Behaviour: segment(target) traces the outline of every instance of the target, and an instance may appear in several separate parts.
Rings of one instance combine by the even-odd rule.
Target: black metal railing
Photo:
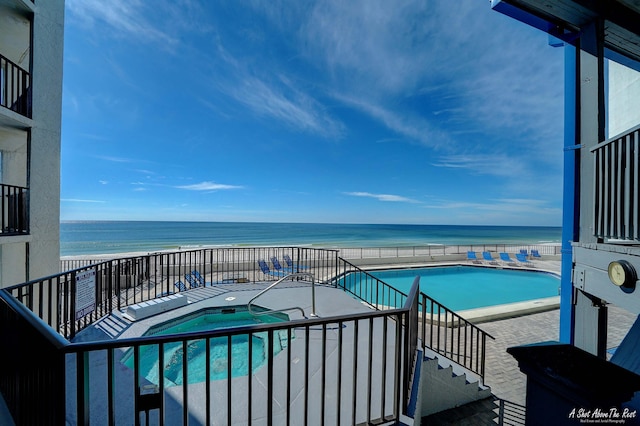
[[[423,349],[429,349],[463,366],[483,379],[485,375],[486,340],[495,338],[423,292],[419,294],[420,312],[419,318]],[[336,280],[336,286],[349,292],[378,309],[396,308],[404,305],[407,299],[407,295],[347,261],[339,259],[340,272]]]
[[[419,291],[417,279],[408,296],[337,256],[337,251],[291,247],[231,249],[203,249],[184,252],[161,253],[105,261],[0,290],[0,340],[20,346],[18,350],[2,351],[0,360],[14,368],[0,372],[0,388],[17,422],[83,424],[94,421],[137,423],[148,420],[158,424],[187,423],[191,418],[224,419],[230,424],[260,417],[285,422],[294,419],[321,419],[327,423],[374,423],[396,419],[408,409],[417,349],[421,345],[456,362],[483,377],[486,339],[489,335]],[[127,306],[212,283],[268,282],[279,278],[258,268],[258,259],[283,259],[291,257],[294,271],[303,269],[313,274],[317,282],[348,291],[378,310],[326,318],[203,332],[84,343],[70,342],[83,330],[116,310],[123,311]],[[170,360],[184,380],[180,385],[162,368],[146,366],[142,352],[152,350],[159,366]],[[189,372],[196,369],[183,355],[199,347],[203,352],[204,380],[193,379]],[[232,346],[237,338],[247,342],[248,354],[237,355]],[[43,401],[58,408],[45,411],[31,409],[31,401]],[[264,366],[258,372],[253,369],[254,352],[264,354]],[[244,364],[251,373],[238,378],[234,366]],[[201,280],[186,284],[196,270]],[[284,347],[283,355],[275,356],[274,347]],[[32,354],[47,356],[32,362]],[[227,376],[213,378],[214,370]],[[236,409],[238,399],[244,402]],[[37,413],[48,413],[41,419]]]
[[[29,216],[28,212],[29,196],[29,192],[28,188],[4,184],[0,184],[0,207],[1,211],[0,222],[0,236],[5,235],[20,235],[29,233]]]
[[[527,251],[536,250],[542,255],[551,255],[553,256],[561,254],[561,244],[490,244],[437,244],[425,246],[378,247],[338,248],[339,256],[345,259],[374,259],[413,258],[423,258],[427,259],[432,258],[453,255],[466,255],[468,251],[472,251],[481,252],[485,251],[494,252],[518,253],[525,248]]]
[[[590,149],[594,156],[594,179],[593,183],[594,205],[594,217],[593,230],[595,236],[605,239],[640,240],[640,125],[623,134],[607,140]]]
[[[420,301],[422,322],[421,323],[423,346],[453,361],[478,375],[484,381],[485,373],[486,344],[488,339],[494,340],[495,338],[467,320],[425,294],[421,293]]]
[[[0,54],[0,106],[4,107],[24,116],[31,118],[31,78],[29,73],[5,57]]]
[[[236,281],[273,279],[250,264],[254,258],[289,254],[299,267],[307,267],[321,282],[332,283],[339,270],[336,251],[292,248],[260,248],[225,254],[215,250],[159,254],[109,261],[0,290],[0,340],[12,343],[12,350],[0,351],[0,360],[13,368],[0,370],[0,388],[17,423],[58,424],[86,424],[90,422],[184,424],[195,418],[209,422],[214,418],[232,424],[259,418],[284,424],[300,418],[330,424],[369,424],[397,419],[406,411],[413,367],[418,336],[418,319],[417,281],[402,307],[326,318],[211,331],[84,343],[67,341],[61,337],[73,338],[82,329],[110,312],[136,302],[158,297],[165,291],[174,290],[173,281],[186,272],[198,269],[210,280],[219,279]],[[169,358],[184,380],[178,386],[163,368],[150,367],[154,374],[146,374],[142,352],[150,350],[161,367]],[[93,276],[94,310],[78,318],[81,288],[87,276]],[[196,367],[183,356],[197,347],[203,351],[204,375],[202,380],[194,379],[189,372]],[[247,342],[247,352],[239,356],[232,346],[237,338]],[[258,371],[253,369],[254,351],[264,354],[264,366]],[[246,377],[236,372],[237,365],[246,365]],[[226,377],[212,378],[213,370],[221,370]],[[284,345],[284,352],[275,357],[274,347]],[[47,410],[33,410],[34,401]],[[223,258],[235,266],[215,262]],[[122,361],[128,357],[132,361],[125,367]],[[172,353],[164,353],[171,345]]]
[[[116,309],[120,310],[127,306],[196,287],[214,284],[222,284],[275,281],[279,276],[263,272],[258,265],[259,260],[279,259],[285,265],[285,255],[291,258],[295,268],[303,268],[313,273],[318,283],[327,284],[337,275],[338,259],[336,251],[293,247],[261,247],[257,248],[226,248],[160,253],[101,261],[37,280],[10,288],[11,293],[54,329],[68,339],[73,339],[78,332]],[[95,310],[76,320],[76,277],[86,271],[95,271]],[[199,279],[194,278],[193,272],[199,274]],[[269,272],[276,272],[272,264]]]

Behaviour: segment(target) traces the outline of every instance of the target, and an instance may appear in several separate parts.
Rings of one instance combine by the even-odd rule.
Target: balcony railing
[[[31,107],[31,79],[30,74],[8,59],[0,54],[0,106],[11,110],[26,117],[31,118],[32,114]]]
[[[343,288],[340,279],[355,273],[368,274],[338,257],[336,250],[281,247],[275,248],[207,249],[133,257],[106,261],[0,290],[0,342],[11,342],[11,350],[0,351],[0,364],[12,367],[0,369],[0,389],[16,422],[34,424],[138,423],[148,421],[159,424],[186,424],[193,418],[232,424],[260,418],[275,423],[308,420],[329,424],[374,424],[398,419],[409,411],[416,349],[433,343],[435,351],[455,360],[480,359],[475,364],[483,366],[485,337],[467,342],[461,339],[471,330],[450,312],[429,317],[435,311],[429,298],[419,294],[417,280],[408,296],[377,280],[350,292],[380,308],[369,312],[347,313],[331,317],[200,332],[91,342],[71,342],[78,333],[112,312],[121,311],[130,305],[185,290],[176,284],[197,269],[206,282],[226,283],[233,290],[235,283],[262,283],[276,279],[260,270],[256,260],[289,255],[297,266],[309,271],[321,285]],[[186,355],[195,346],[205,347],[205,366],[215,363],[226,376],[221,379],[212,378],[213,368],[206,367],[204,382],[193,382],[190,375],[194,367],[190,359],[172,356],[185,383],[169,387],[163,368],[156,368],[156,382],[151,383],[140,368],[141,350],[153,349],[160,365],[164,365],[164,349],[171,347]],[[257,335],[265,345],[266,365],[257,373],[234,378],[231,366],[247,364],[250,372],[254,348],[250,343],[248,354],[237,355],[230,346],[238,338],[252,343]],[[86,311],[77,302],[88,294],[82,291],[82,275],[93,275],[92,308]],[[224,360],[214,357],[212,342],[221,342]],[[125,368],[121,362],[124,352],[131,354],[131,367]],[[288,342],[281,354],[274,355],[273,346]],[[428,335],[439,329],[436,340],[445,342],[443,347]],[[36,401],[40,409],[32,410]]]
[[[605,239],[635,240],[640,242],[640,125],[622,135],[603,142],[591,149],[594,155],[594,236]]]
[[[29,229],[28,211],[29,193],[28,188],[10,185],[0,184],[0,207],[1,211],[0,222],[0,236],[17,235],[29,234]]]

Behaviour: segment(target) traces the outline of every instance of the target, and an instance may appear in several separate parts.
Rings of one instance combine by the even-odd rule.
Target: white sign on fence
[[[94,269],[77,273],[75,277],[76,291],[76,296],[75,300],[76,302],[75,319],[77,320],[95,310],[96,305],[95,294],[95,287],[96,271]]]

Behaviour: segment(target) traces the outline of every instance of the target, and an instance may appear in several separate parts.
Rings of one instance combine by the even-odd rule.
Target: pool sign
[[[96,305],[95,296],[95,285],[96,271],[94,269],[77,273],[75,277],[76,290],[75,305],[75,319],[77,320],[95,310]]]

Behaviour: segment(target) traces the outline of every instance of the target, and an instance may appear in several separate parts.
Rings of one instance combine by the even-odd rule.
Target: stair
[[[491,388],[480,383],[480,378],[462,367],[428,350],[423,358],[421,388],[421,415],[426,416],[487,398],[492,397]]]

